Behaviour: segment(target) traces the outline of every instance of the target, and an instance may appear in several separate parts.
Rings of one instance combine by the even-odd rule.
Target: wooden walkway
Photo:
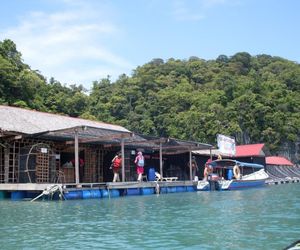
[[[78,186],[74,183],[42,183],[44,184],[38,183],[23,183],[15,184],[17,183],[0,184],[0,191],[42,191],[46,188],[52,185],[56,184],[60,184],[66,189],[79,189],[96,188],[119,189],[151,187],[155,187],[158,185],[162,187],[187,186],[196,185],[196,182],[190,181],[152,181],[138,182],[109,182],[103,183],[105,182],[99,183],[80,183]]]

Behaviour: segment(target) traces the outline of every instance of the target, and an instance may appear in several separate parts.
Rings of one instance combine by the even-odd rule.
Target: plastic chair
[[[161,173],[160,175],[157,171],[156,173],[155,171],[156,181],[165,181],[170,182],[175,181],[179,178],[177,177],[161,177]]]

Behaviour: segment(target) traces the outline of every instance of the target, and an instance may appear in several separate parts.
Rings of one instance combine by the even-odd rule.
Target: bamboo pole
[[[122,182],[125,182],[125,159],[124,144],[124,140],[122,137],[121,142],[121,146],[122,162]]]
[[[163,177],[163,169],[162,154],[162,142],[160,142],[159,147],[159,152],[160,166],[160,173],[162,179]]]
[[[79,175],[79,148],[78,135],[78,131],[79,130],[75,129],[75,152],[74,150],[75,156],[75,181],[76,185],[79,185],[80,180]]]
[[[14,178],[15,180],[15,146],[16,142],[14,142],[13,145],[13,157],[12,155],[13,159],[13,165],[12,172],[13,170],[12,177],[12,182],[15,182]]]
[[[192,171],[192,152],[193,151],[189,150],[189,162],[190,176],[190,180],[192,181],[193,180]]]

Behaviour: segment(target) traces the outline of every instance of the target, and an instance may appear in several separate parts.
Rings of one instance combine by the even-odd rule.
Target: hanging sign
[[[235,156],[236,152],[235,141],[235,139],[224,135],[218,134],[217,137],[217,142],[219,150],[221,153],[233,156]]]

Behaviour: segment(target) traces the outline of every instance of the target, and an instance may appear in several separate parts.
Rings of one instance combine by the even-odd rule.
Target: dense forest
[[[273,154],[283,147],[290,146],[295,149],[299,148],[300,128],[300,64],[278,57],[267,55],[252,56],[244,51],[229,57],[221,54],[216,60],[206,60],[193,56],[186,60],[179,60],[171,58],[166,61],[158,58],[134,69],[131,76],[121,75],[114,82],[108,77],[92,83],[92,88],[89,93],[80,85],[64,85],[53,78],[47,79],[37,70],[33,70],[23,62],[21,53],[17,49],[15,43],[10,40],[0,41],[0,104],[16,106],[96,120],[122,125],[132,131],[144,134],[178,138],[216,144],[216,135],[219,133],[235,137],[238,144],[264,142]]]

